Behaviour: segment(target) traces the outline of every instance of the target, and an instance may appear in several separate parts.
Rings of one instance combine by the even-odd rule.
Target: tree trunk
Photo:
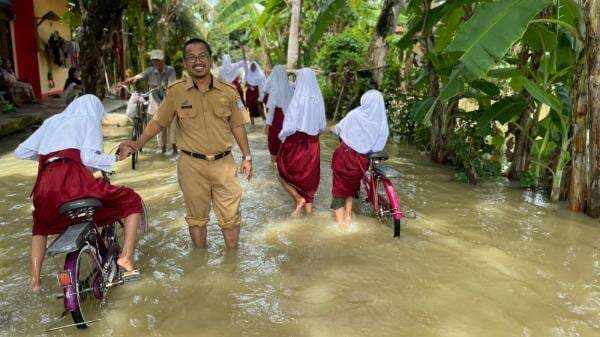
[[[520,129],[517,130],[515,136],[515,147],[513,152],[510,170],[508,175],[510,179],[519,180],[522,174],[528,170],[531,162],[531,138],[535,135],[531,134],[538,122],[537,118],[531,118],[531,113],[532,98],[530,94],[525,91],[521,94],[528,103],[527,107],[523,111],[519,120]],[[524,47],[520,54],[520,67],[531,67],[531,73],[534,73],[539,68],[542,55],[540,52],[533,54],[529,65],[528,60],[530,56],[528,48]]]
[[[386,37],[391,34],[394,33],[397,23],[399,11],[404,4],[404,0],[385,0],[377,23],[373,39],[369,47],[369,51],[368,62],[369,68],[373,68],[372,77],[374,82],[378,88],[380,88],[383,80],[386,63],[386,58],[389,49],[386,41]]]
[[[588,81],[588,108],[590,139],[590,157],[589,166],[590,178],[588,189],[588,199],[586,213],[593,217],[600,217],[600,0],[587,0],[585,3],[585,17],[587,33],[587,59]]]
[[[588,102],[587,93],[587,69],[586,50],[584,50],[578,61],[577,70],[575,74],[573,94],[573,105],[572,109],[573,131],[572,158],[572,164],[569,194],[569,209],[576,212],[581,212],[585,211],[587,195],[588,155],[586,133],[587,135],[587,125],[586,127]]]
[[[82,10],[80,45],[81,54],[80,58],[81,74],[86,93],[93,94],[102,99],[106,92],[104,72],[104,68],[98,65],[104,64],[102,59],[106,52],[111,50],[112,37],[119,24],[127,1],[123,0],[90,0],[87,7]]]
[[[139,49],[138,56],[139,62],[140,72],[146,70],[146,59],[145,30],[144,15],[144,11],[140,10],[138,17],[138,25],[137,29],[139,33],[140,40],[139,41]]]
[[[299,54],[299,41],[300,21],[302,5],[302,0],[291,0],[291,14],[289,36],[288,42],[287,61],[287,65],[288,69],[296,69],[298,64]]]
[[[431,125],[430,134],[431,152],[430,154],[433,161],[441,164],[446,162],[446,141],[444,137],[444,123],[441,109],[439,105],[434,110],[431,117]],[[429,77],[429,83],[428,87],[429,95],[433,97],[437,97],[440,91],[439,84],[439,78],[435,72],[435,68],[430,59],[427,62]]]

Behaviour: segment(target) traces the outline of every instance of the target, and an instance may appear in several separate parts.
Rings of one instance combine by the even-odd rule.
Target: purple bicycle
[[[400,202],[391,180],[400,176],[399,172],[390,167],[382,165],[381,162],[389,159],[388,154],[383,151],[367,154],[371,165],[363,177],[361,183],[362,189],[365,193],[365,197],[364,201],[369,203],[378,220],[384,222],[392,218],[394,226],[394,238],[400,237],[401,223],[404,215],[401,209]]]
[[[85,329],[92,323],[100,320],[96,315],[107,297],[108,291],[112,288],[133,280],[125,280],[116,262],[121,250],[118,239],[121,233],[123,224],[119,221],[111,225],[100,227],[93,220],[95,211],[102,207],[101,201],[94,198],[84,198],[65,203],[59,207],[59,213],[64,214],[77,221],[51,243],[46,252],[47,257],[54,257],[60,254],[66,254],[63,271],[58,274],[58,281],[64,292],[56,297],[64,300],[65,315],[70,313],[75,323],[47,330],[51,331],[74,326],[81,329]],[[140,227],[145,231],[147,218],[144,203]],[[104,179],[108,179],[108,174],[103,172]]]

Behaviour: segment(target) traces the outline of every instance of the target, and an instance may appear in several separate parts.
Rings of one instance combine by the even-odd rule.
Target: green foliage
[[[323,71],[327,73],[336,72],[345,61],[350,60],[355,61],[362,65],[368,46],[367,37],[363,35],[349,31],[344,31],[343,33],[326,37],[317,55],[316,62]]]
[[[346,4],[346,0],[328,0],[323,8],[319,12],[314,24],[312,27],[308,37],[304,53],[304,65],[310,65],[314,54],[314,50],[316,47],[318,42],[329,27],[330,23],[334,20],[338,11]]]
[[[449,148],[453,154],[451,157],[451,161],[456,168],[462,171],[462,177],[466,176],[469,183],[477,183],[478,179],[482,177],[488,177],[499,176],[501,172],[502,147],[497,145],[504,144],[504,136],[501,131],[496,129],[492,131],[490,135],[483,135],[478,132],[477,122],[473,113],[468,113],[461,111],[460,116],[457,120],[457,127],[450,141]]]

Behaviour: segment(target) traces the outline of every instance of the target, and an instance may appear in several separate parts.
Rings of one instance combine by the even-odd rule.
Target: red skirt
[[[312,203],[319,184],[320,174],[320,149],[319,136],[311,136],[302,132],[297,132],[286,138],[281,145],[277,160],[277,165],[280,176],[287,182],[294,187],[301,196],[305,199],[307,203]]]
[[[343,141],[333,154],[331,163],[333,182],[332,193],[334,198],[343,198],[352,197],[358,194],[360,187],[361,180],[369,166],[369,160],[367,156],[359,153],[349,147],[348,147]]]
[[[90,170],[85,167],[81,161],[79,149],[66,149],[43,155],[39,157],[38,177],[32,193],[34,209],[33,214],[33,235],[43,235],[60,234],[69,226],[77,222],[70,219],[65,215],[59,215],[58,210],[63,203],[82,198],[90,197],[99,199],[102,203],[102,207],[95,212],[95,221],[98,226],[103,226],[111,224],[132,214],[142,213],[142,204],[140,196],[131,189],[126,187],[120,187],[112,185],[103,178],[96,179]],[[56,162],[46,163],[51,157],[60,157],[65,159]]]
[[[261,113],[259,109],[259,104],[258,100],[259,96],[259,90],[258,86],[252,86],[248,85],[247,87],[245,99],[245,104],[249,111],[251,117],[261,117]]]
[[[236,78],[236,79],[232,81],[232,83],[236,88],[238,92],[240,98],[244,103],[244,96],[241,84],[239,78]]]
[[[282,109],[278,107],[276,107],[274,114],[273,120],[271,126],[269,127],[268,138],[268,147],[269,151],[272,156],[276,156],[278,154],[281,144],[281,142],[278,136],[281,131],[283,125],[284,115]]]

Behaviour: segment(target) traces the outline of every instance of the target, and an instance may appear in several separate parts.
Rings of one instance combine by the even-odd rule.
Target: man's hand
[[[247,179],[249,181],[251,180],[253,173],[252,165],[252,161],[250,160],[243,160],[241,165],[240,170],[242,173]]]
[[[119,144],[119,160],[123,160],[133,152],[135,152],[138,150],[138,146],[135,141],[129,140],[128,140]]]

